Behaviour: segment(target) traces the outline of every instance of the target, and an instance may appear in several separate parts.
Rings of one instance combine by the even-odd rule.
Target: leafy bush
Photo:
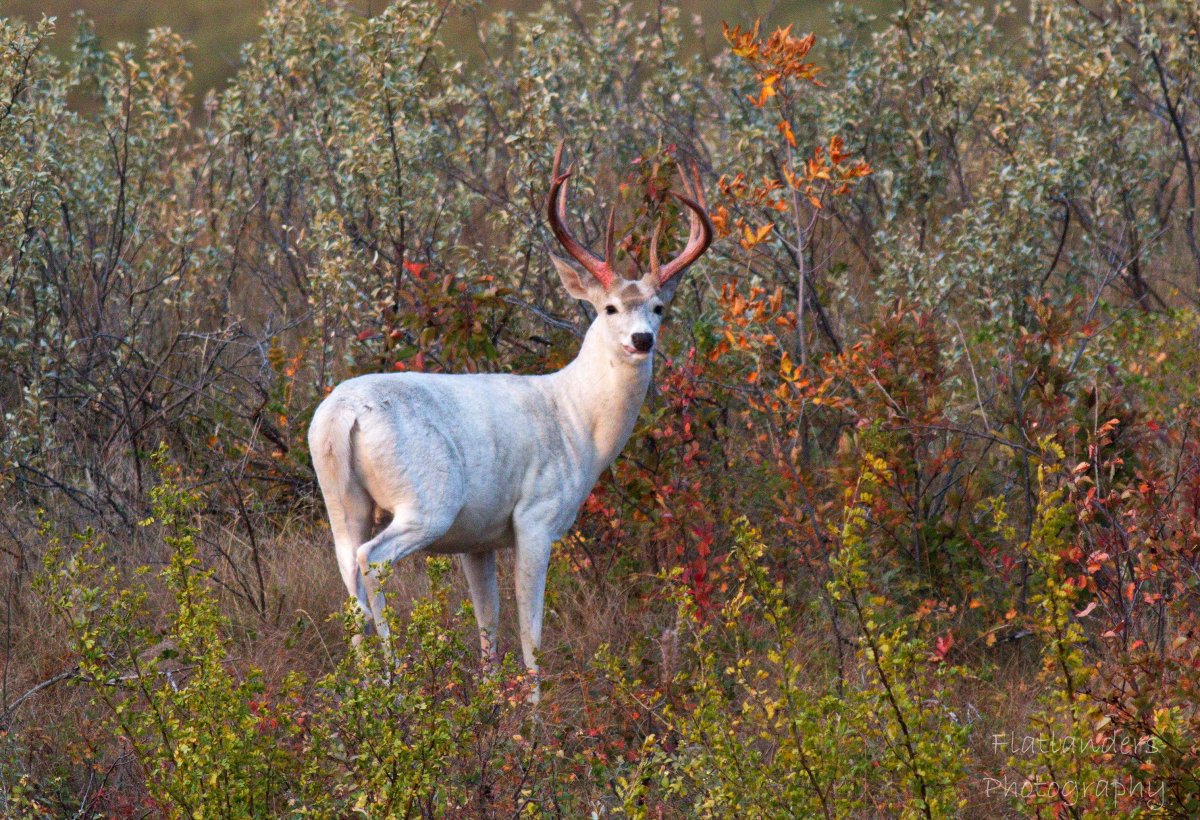
[[[459,628],[471,614],[451,607],[445,577],[450,565],[446,558],[429,559],[430,594],[415,607],[406,625],[397,624],[386,653],[375,641],[346,654],[330,673],[314,682],[293,671],[277,686],[267,686],[259,669],[236,666],[226,620],[220,613],[211,573],[200,568],[192,523],[200,497],[167,477],[152,490],[155,516],[142,524],[160,526],[171,557],[161,573],[171,617],[160,635],[143,625],[151,568],[139,566],[128,579],[121,577],[104,544],[87,532],[72,550],[57,542],[47,553],[45,573],[37,582],[69,630],[71,654],[79,659],[71,678],[88,692],[88,713],[103,726],[112,747],[128,746],[147,790],[142,805],[165,814],[195,816],[267,816],[286,811],[325,816],[365,811],[371,814],[441,816],[447,812],[515,810],[554,786],[527,782],[531,772],[545,766],[534,743],[514,732],[526,718],[528,689],[511,664],[480,680],[475,653],[466,647]],[[361,615],[348,605],[342,623],[348,636],[362,631]],[[121,810],[123,803],[107,803],[98,793],[94,809]],[[167,470],[161,449],[154,461]]]
[[[608,665],[631,704],[658,713],[664,737],[648,736],[637,772],[622,781],[626,811],[639,817],[649,814],[649,807],[678,800],[699,816],[725,816],[734,811],[760,816],[825,815],[872,811],[935,817],[955,812],[963,779],[962,749],[967,729],[944,706],[946,666],[930,667],[924,641],[910,637],[906,623],[890,623],[868,594],[860,531],[881,464],[867,465],[858,485],[851,490],[830,592],[848,607],[857,632],[855,658],[843,669],[832,652],[800,645],[803,614],[787,601],[783,579],[772,579],[761,563],[765,549],[743,519],[739,524],[731,559],[736,560],[737,585],[714,623],[701,619],[689,597],[681,597],[679,619],[689,631],[690,662],[676,675],[671,699],[624,672],[611,658]],[[813,686],[827,689],[824,696],[812,697]]]
[[[1036,2],[1020,15],[1007,5],[913,2],[883,21],[843,7],[828,42],[744,22],[723,28],[729,49],[710,58],[691,49],[692,29],[670,5],[644,16],[617,2],[481,18],[476,65],[442,42],[445,20],[475,7],[407,0],[366,18],[337,3],[278,0],[226,89],[190,107],[186,43],[159,29],[142,46],[102,50],[84,21],[66,58],[46,51],[53,24],[0,23],[0,475],[6,591],[0,746],[0,793],[9,814],[540,814],[923,816],[1195,814],[1197,809],[1196,533],[1200,508],[1196,210],[1196,25],[1190,3]],[[306,450],[307,418],[333,384],[355,373],[400,370],[541,372],[564,364],[587,317],[548,276],[541,213],[554,145],[568,136],[579,191],[617,200],[621,266],[645,261],[656,220],[684,221],[666,195],[680,159],[699,163],[720,237],[675,299],[654,389],[624,455],[598,485],[550,568],[544,702],[531,712],[513,665],[481,675],[458,583],[439,560],[422,575],[397,566],[392,663],[374,641],[355,651]],[[596,238],[600,207],[572,218]]]

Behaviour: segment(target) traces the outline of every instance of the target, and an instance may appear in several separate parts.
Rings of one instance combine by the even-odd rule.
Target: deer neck
[[[571,363],[554,375],[558,384],[558,401],[563,411],[565,426],[581,451],[591,451],[597,476],[614,461],[631,435],[651,380],[652,370],[651,356],[641,363],[632,363],[613,352],[594,323],[586,334],[578,355]]]

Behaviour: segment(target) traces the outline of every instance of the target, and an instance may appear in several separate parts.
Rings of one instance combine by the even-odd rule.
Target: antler
[[[697,167],[694,163],[690,165],[692,180],[680,167],[680,173],[687,196],[670,192],[690,210],[690,229],[688,241],[683,251],[674,259],[660,267],[657,255],[658,238],[662,223],[662,219],[656,224],[650,247],[650,260],[651,274],[656,278],[660,288],[698,259],[706,250],[712,241],[714,230],[705,208],[705,201]]]
[[[567,182],[572,169],[560,174],[560,167],[565,141],[559,143],[555,156],[552,174],[552,183],[547,205],[547,211],[550,228],[565,250],[606,289],[613,287],[616,277],[611,265],[614,255],[615,204],[610,210],[605,239],[605,259],[599,258],[572,236],[566,226],[566,204]]]

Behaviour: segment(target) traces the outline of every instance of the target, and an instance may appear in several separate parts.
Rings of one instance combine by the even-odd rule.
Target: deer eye
[[[658,315],[662,315],[664,311],[664,306],[660,304],[653,307],[653,312]]]
[[[606,305],[605,310],[606,314],[610,315],[614,315],[619,312],[616,307],[612,305]]]

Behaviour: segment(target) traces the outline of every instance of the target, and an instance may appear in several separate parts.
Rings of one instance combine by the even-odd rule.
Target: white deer
[[[571,296],[589,302],[597,311],[576,358],[561,370],[544,375],[392,373],[360,376],[341,383],[316,409],[309,431],[310,452],[327,508],[342,578],[373,626],[386,636],[377,572],[372,566],[421,552],[460,554],[476,616],[485,663],[495,663],[499,608],[495,552],[515,546],[515,584],[523,658],[535,685],[530,700],[538,701],[538,652],[541,639],[544,589],[552,543],[566,534],[602,471],[612,463],[629,438],[651,379],[652,353],[665,304],[671,299],[680,274],[707,250],[713,234],[696,168],[690,180],[681,173],[687,196],[673,194],[690,212],[690,236],[680,256],[661,266],[657,257],[658,223],[650,247],[650,271],[630,280],[614,273],[613,213],[609,216],[603,260],[573,238],[565,225],[568,172],[559,174],[563,145],[556,152],[547,209],[551,230],[578,266],[552,255],[562,283]],[[374,535],[376,510],[391,514],[391,521]]]

